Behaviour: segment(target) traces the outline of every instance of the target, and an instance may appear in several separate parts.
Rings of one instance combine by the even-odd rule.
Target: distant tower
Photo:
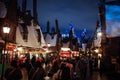
[[[70,30],[69,34],[70,44],[69,45],[70,49],[73,49],[73,46],[72,41],[74,37],[74,27],[72,23],[70,23],[69,27],[70,25]]]
[[[105,13],[106,15],[105,6],[105,0],[99,0],[98,8],[99,12],[100,22],[101,26],[100,24],[101,27],[102,35],[101,39],[102,37],[101,41],[102,53],[103,57],[107,56],[106,55],[105,50],[106,44],[105,46],[106,40],[106,34],[105,36],[106,30],[106,26]]]
[[[103,32],[103,36],[102,38],[103,40],[102,41],[104,44],[106,36],[105,33],[106,33],[105,29],[106,31],[106,27],[105,14],[105,0],[99,0],[98,8],[99,10],[100,23],[101,25],[100,24],[101,28],[102,32]]]

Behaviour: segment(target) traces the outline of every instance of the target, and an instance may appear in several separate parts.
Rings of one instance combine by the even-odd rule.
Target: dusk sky
[[[57,18],[59,25],[60,30],[63,34],[64,33],[70,29],[69,24],[72,23],[74,25],[75,33],[78,35],[81,33],[79,32],[85,28],[88,30],[86,31],[94,32],[96,26],[96,22],[99,17],[98,16],[98,5],[97,7],[98,0],[37,0],[38,19],[38,21],[42,29],[45,30],[47,22],[48,20],[50,23],[50,28],[55,27],[55,21]],[[33,10],[32,9],[32,0],[27,0],[27,9]],[[19,2],[21,1],[23,0],[19,0]]]

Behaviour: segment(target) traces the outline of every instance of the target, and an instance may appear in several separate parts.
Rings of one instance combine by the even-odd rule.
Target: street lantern
[[[3,27],[3,33],[8,34],[9,34],[10,30],[10,27]]]
[[[10,31],[10,27],[5,26],[4,28],[3,26],[3,32],[5,35],[5,43],[4,52],[2,58],[2,69],[1,80],[3,80],[4,70],[5,58],[4,57],[6,49],[6,44],[7,40],[6,42],[7,38],[7,34],[8,35]]]

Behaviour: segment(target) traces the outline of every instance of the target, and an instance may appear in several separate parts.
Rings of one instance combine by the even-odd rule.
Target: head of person
[[[13,67],[17,67],[18,65],[17,66],[17,61],[16,60],[12,60],[11,63],[12,68]]]
[[[41,67],[41,62],[40,61],[36,61],[35,64],[36,69],[37,67]]]

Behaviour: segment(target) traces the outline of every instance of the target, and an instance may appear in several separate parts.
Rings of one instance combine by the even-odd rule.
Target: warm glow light
[[[97,53],[99,52],[99,49],[97,49],[93,50]]]
[[[103,36],[102,35],[102,32],[98,32],[97,35],[99,37]]]
[[[3,64],[2,62],[2,68],[1,79],[3,80],[4,68],[5,63],[5,59],[4,59],[2,59]],[[10,32],[10,28],[8,27],[3,27],[3,32],[4,34],[8,34]],[[5,47],[3,57],[4,58],[4,56],[6,53],[6,38],[5,41]],[[5,39],[7,36],[8,35],[5,35]]]
[[[18,47],[17,49],[18,51],[22,51],[22,47]]]
[[[46,50],[47,53],[50,51]]]
[[[49,42],[47,45],[49,48],[51,46]]]
[[[101,59],[102,55],[103,54],[98,54],[98,58],[99,56]]]
[[[10,32],[10,28],[8,27],[3,27],[3,32],[5,33],[9,33]]]
[[[14,49],[15,52],[18,50]]]
[[[71,49],[69,48],[61,48],[61,50],[65,51],[69,51]]]

